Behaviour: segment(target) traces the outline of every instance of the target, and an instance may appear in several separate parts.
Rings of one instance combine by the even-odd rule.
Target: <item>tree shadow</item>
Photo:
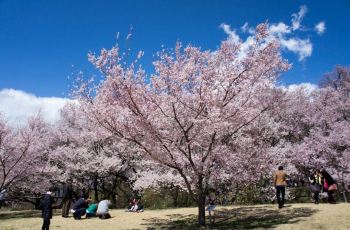
[[[300,221],[299,217],[309,217],[318,211],[311,208],[300,208],[286,207],[280,210],[271,208],[271,206],[248,206],[246,207],[241,207],[230,209],[221,209],[215,212],[215,223],[211,225],[209,223],[208,217],[206,217],[209,228],[220,229],[245,229],[268,228],[276,227],[277,225],[289,223],[296,223]],[[145,219],[147,221],[146,226],[148,230],[155,229],[198,229],[197,220],[197,215],[187,215],[175,214],[173,215],[168,215],[168,219],[155,218]]]

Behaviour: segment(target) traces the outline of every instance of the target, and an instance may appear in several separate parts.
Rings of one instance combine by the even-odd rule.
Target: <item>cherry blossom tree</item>
[[[80,100],[89,118],[112,134],[137,145],[139,150],[146,158],[175,171],[193,199],[198,205],[198,221],[199,225],[205,225],[205,197],[212,182],[225,176],[225,171],[236,170],[234,181],[246,175],[237,173],[250,171],[252,166],[242,170],[240,161],[246,157],[234,142],[238,139],[253,142],[249,136],[244,134],[244,130],[264,113],[272,108],[276,102],[275,94],[271,94],[277,76],[289,68],[289,64],[281,58],[279,46],[277,42],[268,38],[268,24],[260,24],[256,29],[255,37],[249,47],[242,48],[242,43],[223,42],[215,52],[203,51],[199,48],[191,46],[183,47],[179,42],[173,51],[162,50],[158,55],[158,60],[154,62],[155,72],[150,78],[141,67],[137,66],[137,60],[127,66],[123,60],[118,46],[108,50],[102,50],[100,56],[90,55],[89,59],[103,74],[105,78],[95,91],[96,95],[93,99],[82,93]],[[255,151],[248,159],[256,162],[264,155]],[[86,92],[86,88],[81,87],[79,92]]]
[[[308,136],[313,125],[310,117],[313,113],[312,108],[312,92],[302,85],[293,89],[282,89],[284,92],[284,97],[273,112],[269,114],[270,118],[273,119],[273,133],[272,137],[274,142],[270,153],[274,160],[288,168],[289,174],[299,174],[300,172],[306,176],[308,168],[303,167],[309,165],[309,160],[301,153],[297,155],[294,151],[296,146],[302,143],[305,137]],[[302,164],[298,164],[298,162],[302,162]]]
[[[317,167],[322,166],[329,169],[337,179],[343,183],[349,183],[350,163],[349,165],[350,153],[349,149],[350,143],[350,108],[350,69],[346,67],[337,66],[334,71],[325,75],[321,85],[323,87],[313,93],[309,118],[311,122],[311,128],[307,136],[300,145],[298,151],[305,151],[307,156],[312,160],[311,164]]]
[[[59,181],[64,181],[70,178],[75,180],[75,184],[82,187],[87,186],[87,188],[93,187],[95,199],[99,200],[99,193],[105,194],[106,198],[110,198],[115,205],[116,202],[115,197],[118,184],[120,180],[127,182],[131,179],[136,169],[136,154],[131,157],[127,153],[132,151],[132,146],[127,145],[116,136],[111,136],[109,132],[94,124],[85,117],[79,104],[70,103],[66,105],[61,112],[61,118],[57,124],[54,136],[55,147],[50,155],[50,160],[57,173],[57,177]]]
[[[47,167],[47,162],[49,150],[49,140],[51,129],[49,125],[45,123],[40,115],[38,115],[28,119],[27,123],[24,127],[15,128],[7,125],[4,118],[0,116],[0,190],[5,189],[9,192],[9,196],[14,199],[24,201],[33,202],[32,199],[27,199],[26,196],[42,192],[50,183],[49,179],[50,171],[49,167]]]
[[[321,88],[310,91],[302,86],[297,88],[286,93],[285,99],[279,106],[278,113],[273,115],[277,129],[276,132],[276,149],[294,174],[306,178],[315,168],[325,167],[333,174],[335,178],[343,183],[349,183],[349,132],[350,128],[349,117],[349,103],[350,81],[349,68],[337,66],[334,71],[325,75],[320,84]]]

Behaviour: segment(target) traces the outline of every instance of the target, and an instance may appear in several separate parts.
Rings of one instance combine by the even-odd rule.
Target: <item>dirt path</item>
[[[281,229],[350,229],[350,204],[338,204],[334,205],[324,204],[317,205],[309,204],[292,204],[280,210],[275,206],[271,205],[239,206],[218,207],[216,213],[216,224],[213,229],[262,229],[266,228]],[[195,227],[197,208],[180,208],[178,209],[154,210],[146,211],[142,213],[129,213],[122,210],[111,210],[113,218],[108,220],[90,219],[75,220],[72,218],[63,218],[56,216],[52,219],[50,229],[71,230],[85,230],[96,229],[100,230],[117,229],[190,229],[196,229]],[[31,217],[26,218],[20,218],[0,219],[0,230],[19,229],[41,229],[42,218]]]

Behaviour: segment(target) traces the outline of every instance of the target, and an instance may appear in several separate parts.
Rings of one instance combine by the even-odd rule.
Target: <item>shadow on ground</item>
[[[314,214],[317,210],[309,208],[299,208],[287,207],[280,210],[276,209],[271,209],[271,206],[261,206],[257,207],[251,206],[243,207],[229,209],[222,209],[215,212],[215,223],[211,225],[208,224],[209,228],[216,229],[246,229],[269,228],[277,227],[277,225],[289,223],[295,223],[300,221],[299,217],[308,217]],[[154,229],[197,229],[198,227],[196,220],[197,216],[195,215],[184,215],[177,214],[173,215],[168,215],[169,219],[153,218],[144,220],[148,222],[144,225],[148,230]]]

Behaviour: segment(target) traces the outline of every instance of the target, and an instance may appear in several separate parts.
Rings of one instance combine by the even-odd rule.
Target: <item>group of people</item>
[[[63,184],[63,188],[62,201],[61,205],[54,205],[53,189],[51,188],[46,193],[39,207],[42,209],[42,215],[43,221],[42,230],[48,230],[52,216],[52,212],[53,208],[62,207],[62,217],[67,218],[70,211],[75,219],[81,219],[84,215],[86,218],[97,217],[104,219],[111,218],[108,207],[112,204],[110,200],[103,200],[97,203],[83,195],[72,206],[73,194],[73,190],[71,181]],[[336,182],[328,172],[323,168],[314,171],[309,178],[310,182],[310,189],[313,193],[315,204],[319,204],[319,195],[322,191],[328,193],[328,202],[333,204],[335,203],[334,192],[337,188]],[[274,175],[274,184],[276,191],[278,206],[280,208],[284,207],[285,197],[285,191],[287,184],[287,174],[280,165]],[[140,200],[131,199],[127,211],[132,212],[143,212],[144,206]],[[209,204],[207,211],[212,212],[215,208],[214,199],[209,196]]]
[[[39,206],[42,211],[42,215],[43,221],[42,230],[49,230],[50,222],[52,218],[52,213],[54,208],[62,207],[62,217],[66,219],[69,215],[70,211],[73,215],[74,219],[78,220],[85,216],[86,218],[97,217],[101,219],[108,219],[112,217],[109,213],[109,207],[111,204],[111,200],[103,200],[98,203],[93,201],[92,199],[87,199],[86,195],[82,195],[73,205],[71,209],[73,198],[73,191],[71,181],[68,181],[68,183],[64,183],[63,188],[62,200],[61,204],[55,204],[54,201],[54,195],[53,197],[54,188],[52,187],[47,191]]]
[[[85,216],[85,218],[98,217],[101,219],[108,219],[112,217],[109,213],[109,207],[111,204],[111,200],[103,200],[97,203],[91,199],[87,199],[87,196],[83,195],[73,203],[74,194],[71,180],[66,181],[68,182],[63,183],[62,192],[62,201],[60,205],[54,203],[54,198],[53,193],[54,189],[53,187],[48,190],[42,200],[39,207],[42,211],[42,215],[43,221],[42,230],[49,230],[50,222],[52,218],[52,213],[54,208],[62,207],[62,217],[65,218],[69,217],[69,213],[72,213],[74,219],[78,220]],[[128,211],[133,212],[143,212],[144,206],[141,200],[133,199],[129,203]]]
[[[309,177],[310,185],[310,189],[313,194],[313,197],[315,204],[319,204],[319,194],[322,192],[327,192],[328,202],[335,205],[334,192],[338,188],[335,181],[329,173],[323,168],[314,171]],[[276,189],[276,195],[279,209],[283,207],[285,202],[285,191],[287,184],[287,175],[283,168],[283,166],[279,166],[277,170],[274,175],[274,185]]]
[[[325,169],[321,168],[321,169],[314,170],[316,171],[309,177],[310,185],[310,189],[313,194],[313,196],[315,204],[319,204],[319,194],[322,192],[326,192],[328,197],[328,202],[332,204],[335,204],[334,193],[337,189],[337,185],[334,179],[333,178]]]
[[[63,183],[62,194],[62,217],[66,219],[71,211],[75,219],[81,219],[82,216],[86,215],[86,218],[94,217],[98,217],[102,219],[107,219],[111,217],[108,211],[108,207],[112,204],[109,200],[101,200],[98,204],[92,200],[87,198],[85,195],[81,196],[73,205],[72,209],[70,209],[72,202],[74,194],[71,180],[68,180],[67,183]]]
[[[97,217],[101,219],[108,219],[112,217],[109,213],[109,206],[111,205],[111,201],[109,200],[103,200],[98,203],[98,204],[92,200],[90,199],[86,199],[86,197],[80,197],[74,204],[71,210],[70,210],[73,214],[74,219],[80,219],[85,215],[86,218]]]
[[[142,200],[138,200],[134,198],[135,199],[130,200],[129,207],[128,205],[128,210],[126,211],[133,212],[143,212],[144,206],[141,201]]]

